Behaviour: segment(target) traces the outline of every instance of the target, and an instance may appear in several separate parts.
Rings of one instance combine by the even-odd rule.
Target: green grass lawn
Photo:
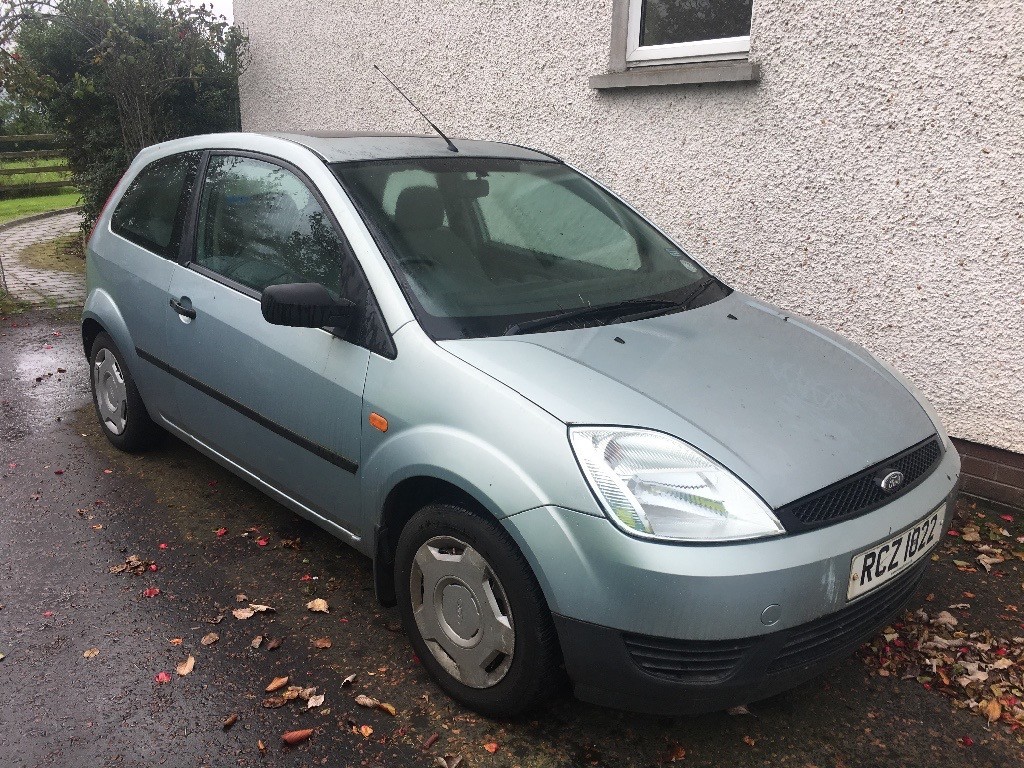
[[[0,161],[0,169],[32,168],[41,167],[51,167],[56,168],[65,167],[66,163],[65,158],[44,158],[42,159],[27,159]]]
[[[17,256],[17,260],[23,264],[35,269],[52,270],[85,275],[85,260],[83,250],[83,239],[81,233],[73,233],[49,240],[33,243],[22,250]]]
[[[81,198],[78,192],[66,192],[64,193],[32,197],[5,199],[0,199],[0,223],[1,223],[32,214],[72,207],[81,204]]]

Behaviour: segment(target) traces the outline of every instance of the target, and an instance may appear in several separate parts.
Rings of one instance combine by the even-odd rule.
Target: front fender
[[[363,508],[373,515],[379,515],[388,494],[402,481],[415,477],[430,477],[445,481],[459,488],[483,505],[494,517],[499,519],[520,511],[548,503],[548,497],[526,470],[504,451],[469,432],[440,424],[429,424],[409,428],[382,441],[364,461],[360,470],[363,474]]]

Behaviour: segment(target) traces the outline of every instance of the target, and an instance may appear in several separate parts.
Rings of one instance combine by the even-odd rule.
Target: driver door
[[[359,538],[358,467],[363,384],[369,356],[368,350],[322,329],[274,326],[263,318],[259,302],[262,289],[271,284],[317,281],[339,296],[343,293],[342,274],[351,274],[343,260],[354,258],[311,185],[294,171],[263,157],[213,152],[206,166],[197,208],[192,249],[185,264],[176,266],[164,306],[169,350],[166,368],[174,377],[174,395],[169,418],[183,434],[236,467],[257,484],[335,524],[352,538]]]

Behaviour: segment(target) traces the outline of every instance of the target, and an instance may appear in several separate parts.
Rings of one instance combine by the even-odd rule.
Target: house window
[[[749,50],[752,0],[628,0],[628,19],[626,41],[626,65],[632,66],[745,58]]]

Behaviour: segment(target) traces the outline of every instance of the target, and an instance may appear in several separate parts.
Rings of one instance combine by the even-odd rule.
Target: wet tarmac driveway
[[[468,766],[647,766],[671,762],[695,766],[1005,766],[1021,764],[1022,750],[1011,732],[953,708],[947,699],[914,683],[876,676],[863,662],[852,657],[828,675],[783,696],[751,706],[752,715],[670,719],[616,712],[581,704],[566,694],[533,715],[505,724],[487,720],[454,705],[428,682],[399,629],[397,614],[375,604],[369,562],[174,439],[141,457],[119,454],[105,441],[94,421],[75,316],[40,312],[0,320],[0,474],[0,684],[0,766],[414,766],[451,765],[460,754]],[[288,676],[290,685],[315,688],[326,697],[318,708],[298,698],[273,709],[262,706],[272,678]],[[957,577],[932,569],[921,592],[955,592]],[[396,715],[356,705],[357,693],[394,705]],[[293,748],[282,743],[284,732],[312,728],[311,738]],[[253,603],[274,608],[240,619],[232,613]],[[328,601],[329,613],[314,613],[305,606],[316,597]],[[143,565],[116,573],[110,571],[135,554]],[[195,667],[184,677],[175,668],[191,655]],[[226,731],[221,722],[234,713],[239,720]]]

